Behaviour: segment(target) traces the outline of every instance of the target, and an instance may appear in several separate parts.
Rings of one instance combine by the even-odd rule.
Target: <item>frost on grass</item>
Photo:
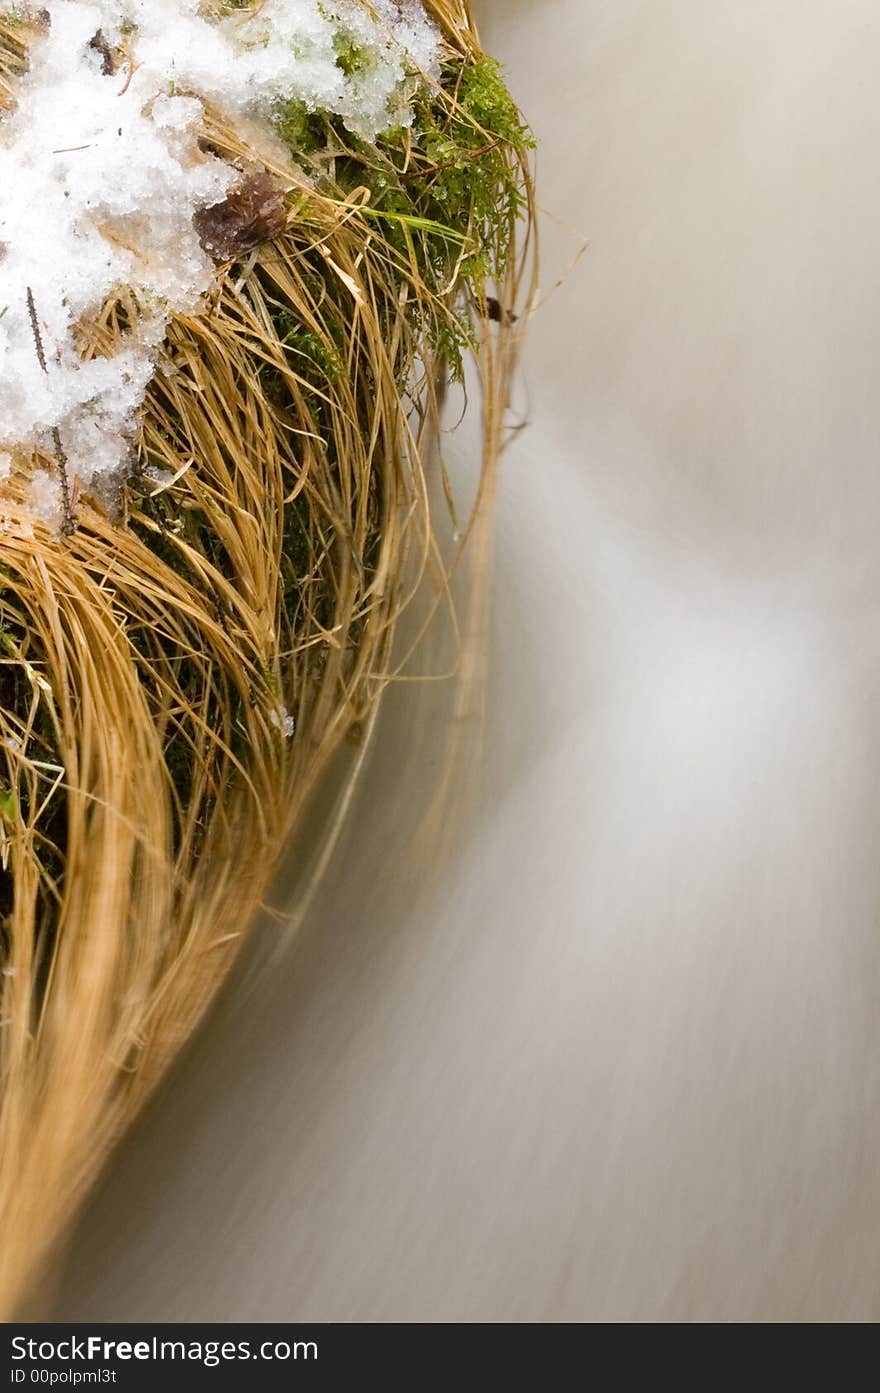
[[[16,109],[0,122],[0,488],[19,462],[44,461],[31,475],[30,502],[35,513],[52,524],[63,520],[65,475],[99,498],[112,498],[127,474],[138,415],[171,314],[196,310],[213,277],[210,251],[221,257],[245,248],[219,231],[242,196],[242,172],[201,151],[196,136],[206,100],[230,118],[270,119],[279,102],[295,101],[308,110],[332,113],[365,139],[411,120],[410,103],[421,77],[438,73],[438,39],[418,0],[373,0],[372,13],[354,0],[269,0],[225,14],[196,0],[48,0],[41,6],[42,32],[32,45],[29,75],[21,82]],[[110,295],[124,287],[131,291],[138,312],[123,347],[112,357],[81,358],[76,327],[98,313]],[[277,201],[265,226],[277,234],[285,216]],[[23,8],[0,2],[0,17],[16,20]]]

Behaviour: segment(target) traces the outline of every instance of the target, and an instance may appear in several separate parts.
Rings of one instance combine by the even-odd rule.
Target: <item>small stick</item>
[[[63,513],[61,531],[66,536],[72,536],[76,530],[76,519],[72,502],[68,471],[68,460],[61,441],[59,429],[56,425],[53,429],[52,435],[59,471],[62,494],[62,509]]]
[[[43,346],[32,288],[27,286],[27,301],[30,320],[39,364],[44,374],[49,374]]]
[[[54,426],[52,436],[56,459],[58,465],[62,495],[62,510],[63,514],[61,530],[64,535],[72,536],[76,529],[75,504],[72,502],[68,470],[68,460],[62,444],[59,427]],[[48,368],[32,288],[27,286],[27,305],[38,361],[43,373],[48,375]]]

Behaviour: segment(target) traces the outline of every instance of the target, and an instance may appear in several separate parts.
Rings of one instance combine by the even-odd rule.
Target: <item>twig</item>
[[[68,469],[68,459],[62,443],[59,429],[56,425],[51,432],[59,473],[62,496],[62,519],[61,530],[64,535],[72,536],[76,529],[75,507],[72,502]],[[32,288],[27,286],[27,300],[28,310],[38,362],[44,374],[48,375],[48,368]]]
[[[52,435],[59,471],[62,494],[62,510],[63,514],[61,528],[63,535],[72,536],[76,530],[76,519],[72,505],[68,469],[68,460],[61,441],[59,429],[56,425],[53,429]]]
[[[44,374],[49,374],[43,346],[32,288],[27,286],[27,300],[29,316],[36,349],[37,358]]]

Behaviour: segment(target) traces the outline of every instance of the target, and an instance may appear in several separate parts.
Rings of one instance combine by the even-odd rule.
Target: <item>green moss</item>
[[[514,225],[522,210],[522,186],[519,169],[510,154],[520,155],[535,144],[506,89],[498,62],[485,58],[447,74],[447,82],[454,87],[456,102],[448,119],[437,120],[434,112],[423,112],[419,145],[429,163],[421,196],[434,216],[469,236],[474,246],[474,259],[462,269],[465,277],[477,282],[482,277],[501,278],[506,270]]]
[[[518,149],[535,149],[535,140],[529,128],[525,125],[505,83],[502,67],[496,59],[485,56],[464,67],[458,92],[459,107],[468,117],[494,138],[505,142]]]
[[[326,144],[326,128],[324,120],[320,115],[312,111],[299,99],[290,99],[278,103],[275,107],[274,118],[276,128],[288,147],[298,160],[313,154]]]
[[[505,86],[501,67],[495,60],[484,58],[462,65],[448,64],[443,74],[442,95],[428,93],[417,103],[413,129],[392,131],[380,137],[372,154],[363,148],[348,177],[370,188],[372,215],[385,216],[385,235],[408,267],[413,263],[438,300],[423,327],[434,350],[447,358],[453,377],[461,376],[464,359],[474,346],[475,330],[468,303],[485,306],[488,284],[501,282],[507,269],[516,226],[524,207],[523,181],[519,161],[535,144]]]
[[[318,387],[339,380],[344,372],[344,364],[336,343],[331,338],[322,338],[313,332],[305,330],[288,311],[281,311],[276,320],[280,338],[291,360],[291,365],[299,376],[309,383]]]
[[[310,160],[317,180],[335,181],[346,197],[365,187],[371,196],[363,216],[379,221],[384,235],[408,278],[414,270],[439,301],[423,326],[434,347],[446,353],[456,374],[473,343],[473,329],[461,312],[462,295],[484,305],[488,281],[501,281],[507,268],[516,225],[524,207],[523,182],[518,162],[535,143],[506,87],[500,64],[489,57],[445,65],[440,91],[427,88],[416,101],[413,127],[387,131],[373,144],[354,138],[338,120],[329,120],[293,101],[280,104],[276,112],[276,127],[298,160]],[[340,39],[340,61],[347,72],[364,59],[356,44]]]
[[[336,65],[346,76],[350,77],[366,71],[369,65],[369,57],[362,47],[357,43],[353,36],[343,31],[339,31],[334,36],[333,44],[336,55]]]

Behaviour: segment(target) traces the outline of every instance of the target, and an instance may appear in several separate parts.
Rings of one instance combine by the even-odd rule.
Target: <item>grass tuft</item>
[[[513,316],[529,306],[532,286],[530,136],[505,89],[501,70],[480,52],[467,0],[428,0],[445,37],[443,79],[419,100],[414,125],[367,144],[326,118],[288,104],[277,111],[278,148],[255,151],[216,112],[206,111],[202,142],[245,171],[258,165],[287,191],[288,216],[280,235],[220,265],[206,312],[172,321],[148,395],[124,499],[82,499],[73,536],[56,536],[28,513],[26,483],[37,461],[19,460],[0,505],[0,1308],[9,1315],[33,1284],[113,1144],[150,1094],[218,989],[264,894],[285,836],[302,818],[312,791],[341,743],[368,725],[388,679],[397,621],[436,556],[426,486],[443,378],[475,354],[484,385],[484,470],[489,480],[502,441],[508,382],[518,340]],[[40,23],[25,12],[0,20],[0,104],[10,108]],[[114,352],[138,317],[132,293],[121,290],[79,334],[83,358]]]

